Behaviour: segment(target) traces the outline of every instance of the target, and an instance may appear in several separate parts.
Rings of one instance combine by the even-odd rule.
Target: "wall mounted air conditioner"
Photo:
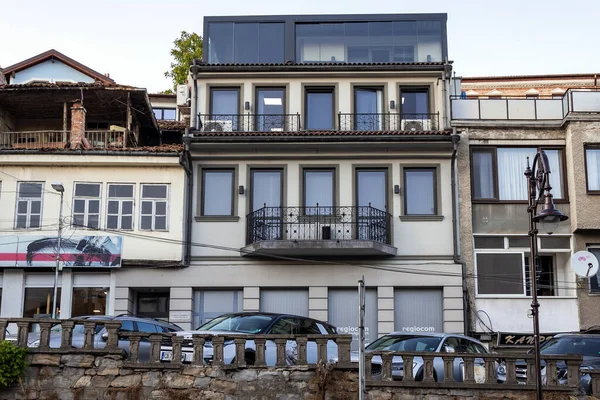
[[[176,95],[177,105],[187,105],[187,100],[190,98],[188,86],[185,84],[179,84],[181,85],[177,85]]]
[[[424,131],[431,130],[431,119],[403,119],[401,122],[401,131]]]
[[[280,128],[274,127],[269,130],[272,132],[283,132],[283,128]]]
[[[228,120],[204,120],[203,123],[203,131],[208,132],[217,132],[232,131],[232,121]]]

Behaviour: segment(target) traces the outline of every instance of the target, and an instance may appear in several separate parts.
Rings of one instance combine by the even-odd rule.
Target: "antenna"
[[[599,268],[599,264],[598,260],[595,255],[587,251],[579,251],[572,255],[570,262],[574,272],[579,276],[584,277],[590,277],[595,276],[598,272]]]

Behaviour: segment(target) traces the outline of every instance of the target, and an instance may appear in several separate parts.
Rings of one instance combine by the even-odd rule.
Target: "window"
[[[524,258],[523,253],[476,253],[476,266],[477,294],[484,295],[495,295],[499,294],[506,295],[524,295]]]
[[[169,315],[169,293],[138,293],[137,306],[137,314],[143,317],[152,318],[163,318],[168,319]]]
[[[108,288],[74,288],[73,291],[71,317],[76,318],[74,317],[89,315],[106,315],[106,302],[108,295]]]
[[[167,208],[168,204],[167,200],[168,196],[168,185],[164,184],[142,184],[141,193],[141,215],[140,230],[167,230]]]
[[[100,200],[101,184],[93,183],[75,183],[73,203],[73,218],[72,225],[76,227],[87,227],[95,229],[99,229]]]
[[[595,294],[600,294],[600,270],[596,275],[589,278],[590,288],[590,293]],[[600,247],[595,247],[591,248],[586,249],[593,254],[600,260]]]
[[[258,131],[285,131],[285,88],[256,88],[256,112],[255,129]]]
[[[281,207],[282,203],[282,170],[253,169],[251,172],[251,185],[252,195],[251,199],[252,203],[252,211],[255,211],[266,206],[267,207]]]
[[[121,321],[121,327],[119,330],[119,331],[124,332],[135,332],[135,328],[132,320],[120,319],[118,320]]]
[[[144,322],[138,321],[136,321],[137,326],[139,332],[148,333],[157,333],[157,329],[156,325]]]
[[[428,118],[429,110],[429,93],[427,89],[423,89],[401,88],[401,113],[403,119],[421,119]]]
[[[234,169],[204,169],[202,173],[202,180],[203,184],[202,191],[202,206],[201,215],[206,216],[230,216],[234,215]]]
[[[108,191],[107,224],[107,229],[124,230],[132,230],[133,228],[134,184],[108,184]]]
[[[524,172],[527,166],[527,157],[531,166],[538,149],[536,148],[506,147],[482,147],[480,148],[473,148],[471,158],[472,180],[472,200],[493,201],[526,201],[528,197],[527,182],[524,176]],[[564,174],[562,150],[556,149],[544,149],[549,161],[551,171],[550,178],[550,184],[552,188],[552,193],[555,199],[564,199],[563,172]]]
[[[555,280],[553,256],[545,255],[541,255],[539,258],[539,267],[537,273],[537,285],[536,287],[538,296],[555,296]],[[528,254],[525,258],[525,268],[526,290],[526,295],[531,297],[531,285],[529,260],[530,258]]]
[[[52,315],[53,295],[53,287],[47,288],[26,288],[25,290],[23,316],[25,318],[49,317]],[[57,316],[60,315],[61,288],[57,288],[57,293],[56,304],[57,310]]]
[[[284,23],[253,23],[211,22],[208,25],[208,41],[205,37],[205,48],[208,47],[205,57],[209,63],[281,63],[285,62],[284,53]]]
[[[355,112],[354,129],[359,130],[383,130],[383,90],[380,88],[355,88],[354,96],[355,108]]]
[[[437,187],[436,168],[404,168],[404,215],[437,215]]]
[[[174,108],[153,108],[154,115],[157,120],[176,120],[176,109]]]
[[[43,183],[31,182],[18,182],[18,194],[16,210],[16,220],[15,227],[18,229],[30,229],[41,228],[42,202]]]
[[[600,147],[595,148],[586,148],[585,151],[586,164],[587,186],[587,190],[590,192],[595,192],[600,193]]]
[[[304,205],[306,207],[306,214],[327,213],[332,213],[331,207],[335,205],[334,191],[335,179],[335,169],[324,169],[320,170],[316,169],[306,169],[304,172],[304,185],[303,189],[304,197]],[[321,207],[327,207],[324,209]],[[319,209],[316,208],[318,205]]]
[[[334,88],[306,88],[305,97],[305,125],[307,130],[325,130],[334,129]]]
[[[383,211],[387,210],[387,169],[357,169],[356,172],[357,196],[357,206],[370,206]]]
[[[238,122],[239,106],[239,88],[211,88],[210,95],[210,115],[203,122],[204,130],[211,130],[211,126],[208,126],[207,121],[223,121],[219,124],[222,128],[220,129],[227,131],[235,131],[239,130]]]

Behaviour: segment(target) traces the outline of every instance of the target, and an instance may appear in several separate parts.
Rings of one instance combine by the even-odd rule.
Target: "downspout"
[[[193,98],[191,114],[191,125],[194,129],[198,129],[198,90],[197,86],[198,70],[197,62],[198,60],[194,57],[191,68],[193,83]]]
[[[191,261],[191,242],[192,220],[193,183],[193,172],[191,166],[191,158],[189,149],[190,145],[189,128],[186,128],[184,138],[183,136],[184,150],[180,155],[179,162],[184,169],[186,176],[184,199],[185,199],[185,215],[184,219],[185,223],[183,242],[184,243],[183,258],[183,266],[189,266]]]
[[[457,133],[456,128],[453,128],[452,138],[453,146],[453,150],[451,160],[451,177],[452,209],[453,244],[453,262],[461,265],[462,271],[463,312],[463,330],[465,335],[469,335],[470,331],[470,322],[469,318],[470,312],[470,303],[468,299],[468,290],[466,282],[466,263],[461,260],[459,248],[460,247],[459,238],[458,201],[457,202],[458,194],[456,164],[457,154],[460,137]]]

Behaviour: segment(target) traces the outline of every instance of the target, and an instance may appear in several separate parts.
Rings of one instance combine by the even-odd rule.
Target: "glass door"
[[[284,101],[285,93],[285,89],[281,88],[258,88],[256,92],[256,107],[255,128],[258,132],[281,131],[286,131],[285,120],[285,105]]]
[[[372,240],[385,242],[389,231],[387,215],[387,170],[383,169],[358,169],[356,173],[357,218],[358,240]]]
[[[253,212],[253,216],[252,227],[255,238],[261,240],[282,240],[282,170],[251,170],[251,208]]]
[[[383,130],[383,92],[381,89],[367,88],[357,88],[355,91],[355,109],[354,130],[366,130],[370,131],[379,130]]]

